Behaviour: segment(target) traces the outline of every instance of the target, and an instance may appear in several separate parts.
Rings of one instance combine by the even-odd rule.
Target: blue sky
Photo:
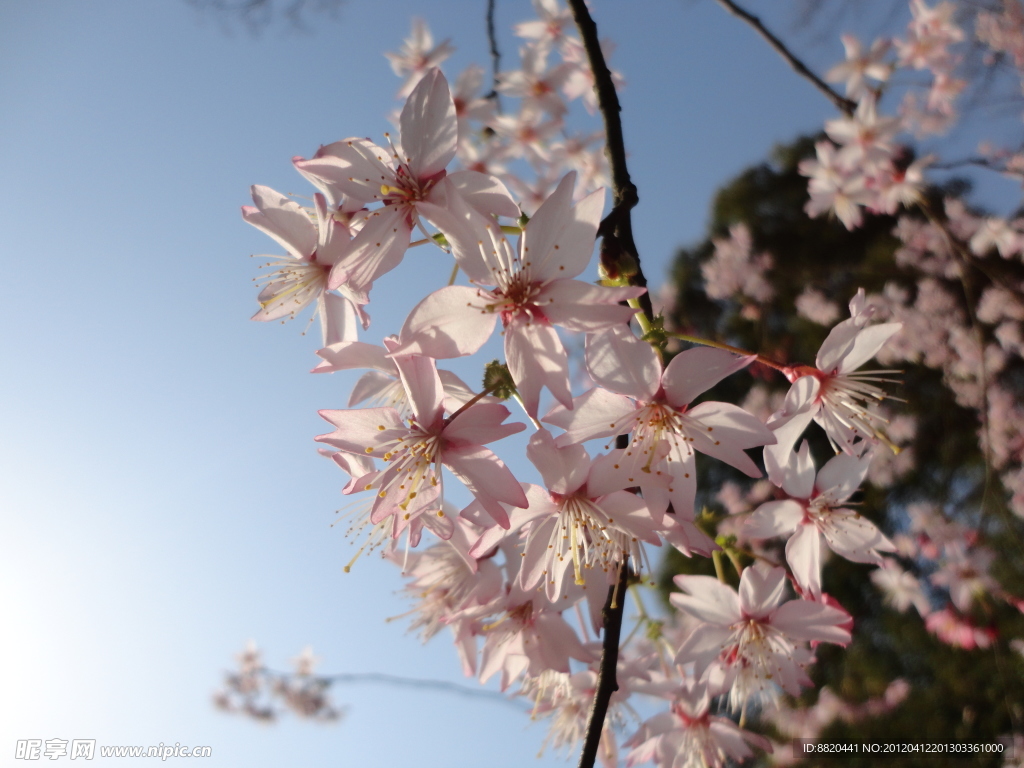
[[[398,48],[416,14],[459,49],[445,67],[452,77],[472,60],[488,67],[482,0],[394,1],[386,5],[350,0],[337,23],[321,22],[307,35],[277,25],[256,38],[238,30],[230,35],[180,0],[0,0],[0,242],[7,320],[0,334],[0,562],[0,755],[25,738],[96,738],[101,745],[175,743],[213,746],[207,766],[522,766],[538,752],[545,729],[505,706],[438,693],[359,685],[334,690],[349,716],[326,728],[290,719],[266,728],[213,711],[209,696],[245,640],[256,639],[276,668],[311,644],[329,672],[379,672],[460,682],[454,651],[443,637],[425,646],[386,618],[405,611],[397,568],[366,557],[349,575],[341,571],[351,549],[334,521],[344,477],[316,454],[312,436],[327,431],[316,410],[343,407],[354,376],[310,376],[318,334],[303,337],[301,321],[282,326],[248,322],[256,308],[251,253],[275,252],[272,244],[238,215],[253,182],[308,195],[289,159],[346,136],[382,137],[398,84],[381,52]],[[597,24],[619,45],[612,60],[629,82],[621,97],[630,166],[642,200],[633,217],[638,245],[651,284],[661,283],[676,247],[700,239],[714,189],[777,144],[818,129],[833,109],[753,35],[711,1],[614,3],[594,1]],[[373,297],[370,342],[396,330],[424,284],[448,279],[418,262],[380,281]],[[505,63],[514,62],[510,24],[530,17],[528,2],[498,0]],[[1013,186],[987,181],[981,199],[1008,212],[1019,199]],[[803,36],[809,61],[820,70],[842,55],[838,39],[815,46]],[[784,34],[791,19],[761,0],[750,5]],[[550,754],[537,765],[565,764]]]

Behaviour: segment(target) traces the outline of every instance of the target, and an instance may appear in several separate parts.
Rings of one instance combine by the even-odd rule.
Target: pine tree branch
[[[856,108],[856,103],[840,95],[813,72],[787,48],[785,44],[764,26],[760,19],[737,5],[731,0],[716,0],[730,13],[746,22],[757,31],[760,36],[800,75],[809,81],[822,93],[841,111],[848,116],[852,116]]]

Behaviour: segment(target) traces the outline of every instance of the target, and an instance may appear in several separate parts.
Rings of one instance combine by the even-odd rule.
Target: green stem
[[[728,584],[725,573],[723,563],[722,564],[721,551],[715,551],[712,553],[712,557],[717,577],[720,582],[724,584]]]
[[[518,403],[537,430],[543,429],[543,426],[534,416],[530,415],[520,394],[517,391],[512,393],[512,398]]]
[[[753,355],[757,358],[757,362],[784,373],[787,371],[787,367],[761,355],[727,344],[699,337],[691,336],[685,334],[673,333],[668,335],[674,338],[684,341],[701,345],[720,349],[744,356],[748,356]]]
[[[738,576],[742,577],[743,567],[735,550],[730,548],[725,550],[726,553]]]
[[[633,308],[639,310],[634,316],[638,323],[644,336],[652,330],[652,325],[643,309],[639,299],[633,298],[627,300],[628,305]]]

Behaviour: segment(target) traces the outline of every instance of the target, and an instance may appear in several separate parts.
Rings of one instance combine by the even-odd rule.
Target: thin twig
[[[795,71],[810,82],[822,93],[833,102],[835,106],[847,116],[852,116],[856,108],[856,103],[840,95],[813,72],[787,48],[785,44],[764,26],[760,19],[738,6],[731,0],[718,0],[719,4],[732,14],[743,20],[753,27],[790,66]]]
[[[621,266],[624,260],[629,262],[630,285],[647,287],[632,232],[630,211],[639,201],[637,189],[631,181],[627,166],[625,146],[620,115],[621,109],[612,77],[601,48],[596,25],[591,16],[584,0],[567,0],[582,40],[594,78],[594,87],[605,126],[606,148],[611,174],[613,197],[613,209],[601,223],[597,234],[602,237],[601,259],[607,270],[610,265]],[[653,311],[649,295],[645,293],[639,300],[647,320],[653,320]],[[609,272],[614,276],[618,270],[613,268]]]
[[[499,115],[502,110],[501,106],[500,95],[497,90],[497,86],[499,79],[501,55],[497,45],[497,40],[494,19],[496,0],[488,0],[486,19],[487,29],[492,65],[492,88],[485,98],[492,99],[495,103]]]
[[[616,583],[609,588],[607,599],[602,612],[604,633],[602,654],[598,676],[597,688],[589,716],[583,748],[577,768],[594,768],[611,696],[618,688],[616,674],[619,652],[619,645],[625,598],[625,589],[629,576],[628,558],[624,558],[619,570]]]
[[[490,691],[446,681],[414,678],[381,673],[369,672],[371,673],[344,673],[326,676],[326,680],[333,684],[342,684],[363,683],[392,685],[402,687],[442,691],[467,697],[485,699],[513,706],[519,709],[523,708],[522,704],[514,699],[494,691]]]

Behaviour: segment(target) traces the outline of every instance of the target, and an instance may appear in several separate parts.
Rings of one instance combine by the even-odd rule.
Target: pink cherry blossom
[[[480,680],[484,682],[497,673],[501,673],[500,690],[507,690],[511,684],[523,674],[536,677],[546,670],[569,673],[569,658],[590,662],[594,657],[582,644],[573,629],[543,597],[539,600],[516,585],[512,585],[504,601],[499,618],[484,626],[485,642],[481,655]]]
[[[495,225],[487,222],[488,241],[453,242],[453,251],[463,271],[476,286],[492,285],[496,287],[449,286],[433,293],[413,309],[402,328],[397,354],[426,354],[438,359],[473,354],[491,335],[499,317],[503,324],[506,361],[528,413],[536,417],[541,389],[547,387],[559,402],[571,407],[567,356],[554,324],[578,332],[594,332],[627,322],[637,310],[619,305],[621,301],[641,295],[646,289],[633,287],[613,288],[593,285],[572,279],[582,272],[590,260],[603,204],[603,190],[592,194],[573,207],[571,200],[575,173],[568,174],[525,227],[515,252]]]
[[[863,222],[861,207],[872,199],[865,186],[865,180],[862,173],[852,171],[841,159],[834,145],[829,141],[816,142],[816,160],[802,160],[798,167],[800,174],[810,178],[808,186],[809,199],[804,209],[808,216],[815,217],[827,212],[833,212],[849,230],[853,230]]]
[[[1003,258],[1008,258],[1021,251],[1024,246],[1024,237],[1004,219],[991,217],[984,220],[978,230],[969,240],[969,247],[974,255],[985,256],[994,246]]]
[[[688,680],[677,688],[669,710],[646,720],[626,743],[631,749],[625,763],[630,767],[646,762],[652,762],[660,768],[723,768],[734,761],[741,762],[754,755],[751,746],[772,753],[772,746],[765,737],[740,728],[729,718],[710,715],[711,699],[706,685]]]
[[[899,612],[904,612],[911,606],[915,607],[921,616],[927,616],[931,611],[931,606],[918,579],[914,575],[903,570],[894,560],[885,558],[879,568],[871,572],[870,579],[883,594],[885,601]]]
[[[877,112],[875,96],[868,94],[859,101],[856,112],[851,116],[834,119],[825,123],[825,130],[829,137],[842,147],[839,153],[838,161],[847,167],[852,167],[862,164],[870,164],[889,159],[893,151],[892,139],[899,130],[899,119],[891,117],[880,117]]]
[[[754,478],[762,474],[744,450],[773,442],[772,434],[758,419],[734,405],[710,401],[693,406],[692,401],[708,388],[750,364],[754,356],[740,357],[724,350],[702,347],[681,352],[665,367],[651,345],[636,338],[627,327],[621,326],[588,338],[586,352],[588,370],[599,386],[575,399],[573,410],[557,405],[543,420],[567,430],[556,442],[561,446],[593,439],[633,433],[629,448],[611,451],[605,467],[609,480],[624,487],[639,486],[656,520],[660,520],[670,502],[674,506],[676,523],[686,526],[692,537],[690,548],[709,555],[709,540],[692,525],[696,487],[695,450],[726,462]]]
[[[461,518],[456,521],[451,538],[433,545],[420,552],[409,553],[402,559],[394,552],[391,559],[404,563],[404,573],[412,579],[403,590],[415,603],[410,630],[420,630],[420,637],[424,643],[446,626],[450,626],[467,675],[475,674],[476,655],[475,622],[460,615],[491,603],[502,594],[504,586],[500,570],[492,560],[478,560],[469,554],[470,547],[482,530],[471,522]]]
[[[775,454],[770,448],[765,450],[765,461],[769,476],[781,481],[781,488],[790,498],[763,503],[745,523],[746,534],[754,539],[790,535],[786,548],[786,557],[798,585],[817,599],[821,599],[821,538],[837,554],[851,561],[878,564],[882,562],[881,552],[893,552],[896,548],[873,523],[854,511],[843,506],[864,480],[871,458],[870,453],[860,458],[840,453],[824,465],[816,475],[808,443],[804,441],[798,453],[791,453],[783,466],[777,466]]]
[[[400,51],[385,53],[395,74],[404,78],[402,86],[397,94],[398,98],[405,98],[412,92],[419,82],[431,69],[436,67],[454,52],[454,48],[447,39],[435,46],[433,36],[425,21],[419,18],[413,18],[411,36],[405,39]]]
[[[522,423],[502,424],[509,414],[508,408],[497,404],[473,404],[447,420],[444,416],[443,388],[433,360],[418,355],[395,358],[413,414],[406,426],[396,410],[390,407],[350,410],[324,410],[320,415],[336,427],[335,431],[315,438],[347,453],[383,459],[389,466],[364,484],[365,490],[376,491],[370,522],[377,525],[389,516],[396,516],[395,537],[416,517],[429,513],[443,539],[450,536],[454,525],[441,508],[443,493],[441,466],[447,466],[472,492],[497,523],[507,526],[508,522],[502,501],[515,506],[527,506],[526,497],[510,471],[484,444],[518,432],[526,428]]]
[[[845,82],[846,96],[851,99],[860,99],[869,90],[868,78],[881,82],[888,80],[891,68],[885,61],[885,57],[891,45],[890,41],[884,38],[876,39],[869,50],[865,53],[858,37],[844,33],[841,37],[847,59],[829,70],[824,77],[827,82]]]
[[[636,571],[646,560],[641,548],[641,541],[660,547],[657,529],[642,498],[608,482],[600,461],[593,462],[582,446],[557,447],[548,430],[539,430],[531,438],[526,454],[543,476],[547,490],[533,485],[527,488],[528,510],[512,510],[510,534],[528,526],[518,581],[525,591],[542,584],[549,600],[555,603],[562,594],[566,576],[571,570],[576,585],[586,585],[586,570],[599,569],[602,583],[614,583],[621,563],[629,556]],[[480,555],[489,550],[505,532],[492,528],[473,548],[473,554]]]
[[[967,618],[958,614],[948,607],[928,615],[925,620],[926,628],[943,642],[951,646],[967,650],[982,649],[990,647],[997,637],[996,632],[990,628],[978,627]]]
[[[875,382],[888,382],[884,375],[893,371],[855,373],[857,369],[877,353],[889,338],[901,328],[901,323],[868,324],[875,312],[874,307],[868,305],[862,288],[850,303],[851,318],[834,327],[817,353],[816,366],[792,366],[785,372],[792,384],[783,407],[772,416],[767,425],[776,435],[777,443],[768,449],[774,454],[776,466],[784,466],[797,440],[812,419],[822,425],[834,448],[855,456],[862,455],[874,442],[887,440],[879,424],[884,420],[869,404],[885,400],[886,394]],[[782,483],[772,478],[778,486]]]
[[[568,110],[559,93],[574,67],[564,63],[549,70],[547,64],[548,49],[538,45],[527,45],[520,50],[522,69],[501,74],[496,87],[499,92],[522,100],[522,109],[530,111],[542,111],[554,118],[561,118]]]
[[[517,24],[513,27],[515,34],[520,37],[535,40],[539,44],[549,47],[562,42],[566,37],[567,29],[574,29],[574,23],[570,10],[562,6],[559,0],[531,0],[538,19]]]
[[[753,697],[764,697],[770,702],[776,697],[778,688],[797,696],[801,687],[811,684],[803,669],[813,660],[804,642],[827,642],[845,645],[851,640],[850,632],[842,626],[851,619],[844,611],[822,603],[804,600],[782,601],[786,581],[785,570],[757,564],[743,570],[738,593],[716,579],[708,576],[678,575],[673,579],[683,592],[671,594],[670,600],[675,607],[702,621],[683,642],[676,656],[677,663],[694,662],[696,675],[705,681],[713,681],[716,690],[729,691],[730,706],[737,712]]]
[[[341,286],[341,295],[328,291],[328,275],[336,264],[348,262],[350,254],[349,234],[344,225],[331,218],[323,195],[315,195],[316,225],[311,220],[308,212],[291,199],[267,187],[255,185],[251,190],[255,206],[243,206],[242,215],[246,221],[272,237],[288,251],[288,257],[265,265],[273,268],[261,277],[262,289],[258,298],[262,308],[251,319],[261,321],[292,317],[311,303],[314,307],[314,313],[319,319],[325,345],[356,339],[358,318],[366,328],[370,320],[357,305],[365,303],[364,298]]]
[[[385,150],[366,139],[350,138],[322,147],[311,160],[295,160],[297,169],[358,203],[382,202],[384,206],[358,214],[354,221],[361,226],[351,245],[351,252],[345,263],[332,271],[329,280],[330,287],[347,284],[360,291],[368,291],[374,280],[398,265],[408,247],[413,229],[421,226],[420,215],[446,233],[461,223],[448,210],[456,199],[477,207],[481,213],[518,217],[519,211],[501,181],[472,170],[448,174],[446,168],[457,152],[458,126],[455,105],[447,82],[439,70],[433,68],[420,80],[403,108],[400,119],[401,149]]]
[[[733,298],[741,295],[757,302],[768,302],[774,295],[774,289],[764,276],[765,272],[773,267],[773,257],[767,253],[754,254],[752,238],[748,227],[741,223],[731,226],[728,238],[713,238],[715,250],[711,259],[701,265],[701,269],[705,284],[705,291],[709,297],[719,299]]]
[[[589,668],[572,674],[548,670],[535,677],[528,677],[523,680],[518,694],[532,700],[531,718],[550,717],[549,736],[545,739],[544,748],[549,744],[556,749],[573,749],[584,739],[598,680],[595,662]],[[646,680],[648,676],[644,669],[634,659],[627,657],[619,660],[616,676],[618,687],[610,698],[608,711],[601,737],[598,755],[604,768],[617,768],[619,763],[616,731],[622,731],[635,714],[628,702],[635,680]]]

